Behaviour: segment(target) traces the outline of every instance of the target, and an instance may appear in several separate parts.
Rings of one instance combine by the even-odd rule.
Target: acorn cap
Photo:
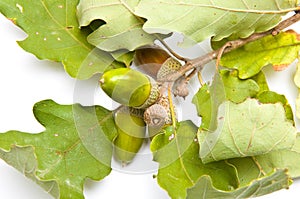
[[[155,104],[146,109],[144,113],[144,120],[148,126],[148,134],[151,140],[152,140],[154,136],[161,132],[163,128],[172,124],[172,119],[169,102],[168,98],[165,96],[161,96]]]
[[[151,78],[150,77],[151,87],[150,95],[147,99],[141,106],[135,108],[142,109],[146,108],[154,104],[158,99],[160,95],[160,91],[159,86],[156,81],[155,81]]]
[[[144,116],[144,120],[147,124],[148,125],[154,127],[161,127],[167,122],[165,121],[168,116],[168,111],[162,105],[158,104],[154,104],[145,110]]]
[[[162,82],[166,81],[166,78],[168,75],[176,73],[181,67],[182,66],[180,62],[172,57],[170,57],[163,63],[157,74],[157,81],[161,81]]]
[[[159,128],[165,125],[166,124],[171,124],[172,122],[170,107],[168,99],[166,96],[161,96],[156,103],[146,109],[144,113],[144,120],[147,124],[147,125],[151,127],[155,127]]]

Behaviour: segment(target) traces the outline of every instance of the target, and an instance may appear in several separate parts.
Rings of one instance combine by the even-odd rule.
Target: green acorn
[[[117,160],[121,161],[123,165],[125,165],[132,161],[138,151],[141,147],[145,139],[146,128],[146,124],[143,120],[142,115],[143,114],[141,109],[135,109],[127,107],[124,107],[116,113],[114,117],[118,132],[118,136],[114,141],[114,155]]]
[[[113,100],[123,105],[136,108],[145,108],[153,104],[157,100],[160,95],[158,85],[152,78],[147,76],[140,72],[129,68],[120,68],[114,69],[108,71],[103,74],[101,80],[100,78],[100,83],[102,88],[104,92],[110,96]]]

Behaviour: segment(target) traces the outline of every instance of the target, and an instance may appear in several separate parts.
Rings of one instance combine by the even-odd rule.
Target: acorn
[[[166,51],[159,46],[157,45],[148,45],[140,48],[135,51],[134,62],[134,63],[138,70],[139,70],[155,79],[156,79],[158,70],[159,70],[161,66],[167,59],[171,57]]]
[[[179,96],[184,98],[185,100],[185,97],[189,95],[188,84],[188,83],[185,78],[186,77],[182,76],[181,77],[177,79],[174,83],[172,87],[172,91],[174,95],[175,96]]]
[[[148,107],[154,103],[158,99],[160,95],[159,91],[159,87],[155,80],[148,76],[138,71],[128,68],[120,68],[114,69],[108,71],[103,74],[100,80],[100,84],[103,91],[115,101],[123,105],[140,109]]]
[[[124,107],[116,112],[114,119],[117,127],[118,135],[114,141],[114,156],[117,160],[121,161],[123,165],[130,163],[134,158],[141,147],[145,139],[146,128],[146,124],[143,120],[143,113],[141,109],[135,109],[128,107]]]

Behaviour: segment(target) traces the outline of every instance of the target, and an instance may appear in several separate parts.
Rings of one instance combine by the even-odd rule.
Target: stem
[[[217,58],[219,54],[223,51],[222,55],[230,52],[242,46],[251,42],[262,38],[269,35],[273,35],[274,36],[280,33],[281,31],[300,20],[300,13],[296,13],[296,14],[281,22],[274,28],[270,30],[261,33],[257,33],[253,34],[247,38],[243,39],[239,39],[232,41],[227,42],[224,46],[217,50],[215,50],[197,58],[190,60],[189,59],[186,63],[177,73],[171,74],[167,77],[165,81],[172,82],[176,81],[176,80],[182,76],[187,72],[195,68],[197,68],[200,72],[204,66],[212,60]]]
[[[168,89],[168,97],[170,109],[172,121],[172,124],[175,130],[176,127],[176,119],[174,107],[172,97],[172,88],[171,84],[169,84]]]
[[[188,82],[192,77],[198,73],[198,70],[196,68],[194,69],[193,70],[185,79],[186,82]]]
[[[201,87],[205,84],[202,76],[201,72],[199,71],[197,76]]]
[[[228,42],[220,48],[217,56],[216,64],[216,68],[217,72],[218,70],[222,56],[224,53],[224,52],[226,49],[227,48],[231,46],[231,43]]]
[[[181,60],[185,62],[189,61],[188,60],[187,58],[183,57],[178,54],[171,48],[169,46],[165,41],[158,36],[157,35],[158,40],[162,43],[160,44],[163,44],[165,48],[167,48],[168,51],[175,57],[179,60]]]

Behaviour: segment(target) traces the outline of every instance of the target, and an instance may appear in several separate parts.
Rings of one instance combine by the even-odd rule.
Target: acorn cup
[[[136,108],[141,109],[148,107],[153,104],[157,100],[160,95],[159,91],[159,87],[155,80],[148,76],[138,71],[128,68],[119,68],[117,69],[113,69],[108,71],[103,74],[100,80],[100,84],[103,91],[115,101],[123,105]]]
[[[182,66],[180,62],[174,58],[172,57],[170,57],[163,63],[157,74],[157,81],[161,81],[162,82],[167,81],[167,76],[178,72],[178,71]]]
[[[182,66],[180,62],[172,57],[170,57],[163,63],[157,74],[157,81],[162,82],[168,82],[168,76],[178,73],[178,72]],[[185,76],[181,76],[181,77],[177,79],[174,83],[172,87],[172,92],[174,95],[175,96],[179,96],[185,98],[189,93],[188,87],[188,83]]]
[[[148,134],[151,140],[152,140],[154,136],[158,134],[163,128],[172,124],[172,119],[170,107],[168,99],[166,96],[161,96],[156,103],[146,109],[144,113],[144,121],[146,122],[148,129]]]
[[[123,166],[124,166],[132,161],[141,147],[144,141],[145,141],[146,125],[142,117],[143,111],[139,109],[135,109],[128,107],[124,107],[118,111],[115,115],[114,119],[117,127],[118,135],[114,141],[114,156],[117,160],[121,162]]]

